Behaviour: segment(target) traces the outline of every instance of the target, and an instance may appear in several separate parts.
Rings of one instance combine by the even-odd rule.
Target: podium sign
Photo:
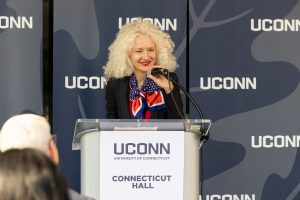
[[[123,199],[138,200],[142,199],[145,200],[162,199],[183,200],[184,168],[184,131],[102,131],[100,137],[100,200],[116,200]]]

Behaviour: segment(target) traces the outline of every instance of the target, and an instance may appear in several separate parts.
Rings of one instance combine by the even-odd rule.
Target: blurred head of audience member
[[[20,150],[16,149],[11,149],[0,154],[0,188],[1,200],[69,200],[68,191],[64,178],[57,165],[50,160],[49,157],[40,151],[35,149],[24,149]]]
[[[16,115],[7,120],[4,124],[1,130],[0,135],[0,151],[4,152],[10,149],[15,149],[32,148],[37,149],[45,153],[50,157],[52,161],[58,164],[59,158],[57,147],[53,138],[51,134],[51,130],[48,121],[44,117],[34,114],[23,114],[19,115]]]
[[[50,126],[46,118],[35,114],[20,114],[12,117],[5,122],[0,132],[0,152],[5,152],[12,149],[20,149],[31,148],[39,150],[46,154],[55,164],[59,164],[59,156],[57,147],[52,135],[51,136],[51,131]],[[72,200],[87,200],[92,198],[84,196],[73,190],[69,188],[69,194]],[[0,199],[2,199],[1,194],[0,195]]]

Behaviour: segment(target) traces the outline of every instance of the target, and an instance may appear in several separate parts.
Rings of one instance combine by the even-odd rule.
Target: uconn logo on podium
[[[114,143],[114,154],[119,155],[159,155],[170,154],[170,143]]]

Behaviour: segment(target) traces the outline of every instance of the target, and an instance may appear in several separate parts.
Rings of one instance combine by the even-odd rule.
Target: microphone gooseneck
[[[196,109],[200,117],[200,119],[205,119],[202,111],[190,94],[186,91],[183,85],[176,81],[170,76],[168,72],[166,76],[164,73],[164,76],[169,80],[167,81],[171,81],[180,89],[181,89],[192,103]],[[206,133],[206,128],[205,128],[203,123],[202,122],[200,128],[201,136],[200,140],[203,141],[207,141],[209,137],[209,133]],[[176,103],[173,98],[174,103],[176,104]],[[171,92],[172,94],[172,91]]]
[[[169,79],[177,86],[182,90],[192,103],[196,109],[198,113],[199,114],[201,119],[204,119],[204,117],[203,113],[200,108],[195,101],[191,96],[185,89],[183,85],[182,85],[178,82],[176,82],[173,78],[169,76]]]
[[[202,111],[190,94],[187,92],[183,85],[173,79],[169,74],[169,73],[168,69],[160,68],[152,68],[147,71],[147,75],[151,75],[150,74],[156,77],[163,75],[164,76],[168,79],[169,85],[170,88],[170,81],[172,81],[180,90],[184,92],[184,93],[192,103],[196,109],[200,117],[200,119],[205,119]],[[201,135],[202,135],[200,140],[202,141],[206,141],[208,139],[209,135],[210,134],[206,133],[206,129],[204,128],[204,124],[201,124],[200,129]],[[178,112],[182,119],[184,119],[184,118],[180,111],[171,90],[171,93],[172,99]]]
[[[194,105],[198,112],[202,120],[204,117],[203,113],[200,108],[195,101],[185,89],[183,85],[178,82],[176,82],[173,78],[169,76],[169,73],[168,69],[160,68],[153,68],[148,70],[147,71],[147,75],[151,75],[150,74],[157,77],[158,76],[164,75],[168,80],[169,81],[171,80],[178,88],[182,90],[192,103]],[[174,103],[176,103],[175,101]]]

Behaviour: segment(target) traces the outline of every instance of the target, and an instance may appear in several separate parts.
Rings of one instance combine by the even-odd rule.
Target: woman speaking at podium
[[[174,72],[177,66],[177,63],[173,53],[174,44],[169,35],[161,30],[150,22],[140,19],[123,26],[117,34],[116,38],[109,48],[108,62],[106,64],[104,74],[107,80],[106,95],[106,117],[112,119],[177,119],[182,118],[183,112],[180,91],[176,86],[163,75],[156,75],[150,72],[157,68],[162,71],[166,70],[171,78],[177,82],[178,78]]]

